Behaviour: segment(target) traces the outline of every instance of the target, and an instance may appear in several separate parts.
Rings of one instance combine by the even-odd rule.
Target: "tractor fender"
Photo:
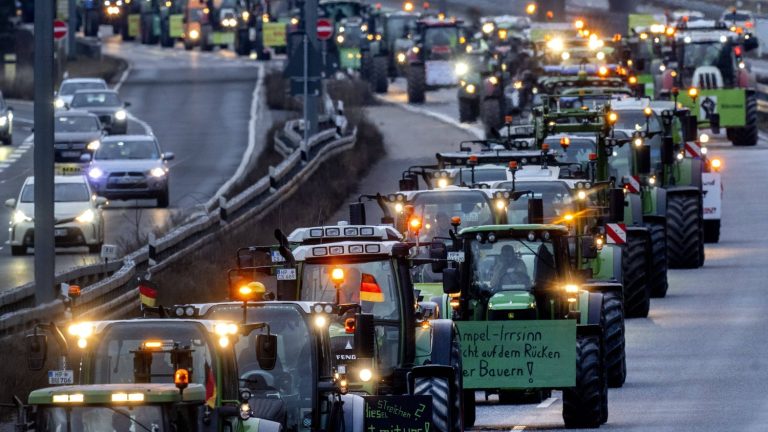
[[[430,321],[432,331],[431,336],[431,364],[436,365],[440,365],[451,366],[451,360],[452,342],[454,337],[458,337],[454,322],[447,319],[437,319]]]
[[[590,292],[588,298],[588,303],[586,320],[586,324],[594,324],[599,326],[601,324],[601,320],[603,304],[603,294],[600,292]]]
[[[601,293],[601,294],[610,292],[618,295],[623,301],[623,287],[621,283],[615,282],[593,281],[589,281],[582,285],[583,288],[587,290],[591,293]]]
[[[651,194],[654,199],[651,201],[654,203],[652,211],[648,216],[659,216],[663,217],[666,213],[667,199],[667,192],[664,188],[656,187],[651,190]]]
[[[365,401],[362,396],[354,394],[341,395],[343,406],[344,430],[341,432],[362,432],[364,429],[364,419]]]
[[[666,188],[667,190],[671,190],[679,188],[684,188],[689,187],[701,189],[701,175],[703,172],[703,161],[699,158],[686,158],[679,162],[677,169],[679,177],[686,177],[682,174],[686,174],[691,179],[685,184],[680,184],[680,179],[676,179],[678,184]],[[683,171],[689,171],[688,173],[684,173]]]

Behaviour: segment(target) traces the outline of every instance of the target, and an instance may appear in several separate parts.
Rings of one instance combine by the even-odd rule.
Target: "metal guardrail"
[[[266,212],[286,199],[327,159],[354,146],[356,142],[357,130],[340,130],[332,124],[346,124],[346,118],[338,118],[327,128],[312,137],[304,144],[299,133],[282,135],[281,140],[290,152],[278,166],[270,169],[269,174],[229,200],[220,197],[217,206],[122,259],[108,263],[82,267],[57,275],[56,282],[82,285],[82,294],[76,301],[74,311],[78,317],[86,319],[110,319],[127,316],[138,309],[137,276],[147,273],[156,274],[164,270],[174,261],[191,252],[220,230],[239,225],[251,215]],[[0,337],[26,330],[41,322],[55,321],[62,318],[65,311],[64,301],[60,299],[44,305],[34,306],[34,285],[31,283],[0,294]],[[290,121],[293,132],[300,125]]]

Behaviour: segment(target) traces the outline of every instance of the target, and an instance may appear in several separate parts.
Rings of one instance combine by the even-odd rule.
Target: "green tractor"
[[[712,126],[714,130],[725,126],[728,138],[735,146],[755,146],[758,140],[757,109],[757,96],[754,84],[754,79],[747,70],[745,60],[746,53],[758,47],[758,39],[753,34],[730,30],[725,24],[702,21],[689,23],[677,31],[673,44],[671,57],[667,59],[666,71],[658,78],[661,98],[672,99],[688,108],[699,118],[705,121],[704,127]],[[677,88],[690,88],[690,91],[675,95]]]
[[[160,31],[159,42],[162,47],[170,48],[174,46],[176,41],[182,39],[184,31],[183,30],[183,17],[184,19],[182,0],[169,0],[160,5]]]
[[[524,392],[537,392],[543,398],[553,389],[563,389],[563,418],[566,427],[597,428],[608,420],[608,384],[605,361],[604,323],[606,319],[603,295],[583,288],[584,281],[571,270],[568,229],[559,225],[525,224],[520,225],[491,225],[466,228],[452,234],[453,243],[448,256],[456,262],[456,268],[444,269],[442,275],[451,306],[441,312],[455,321],[460,333],[465,389],[498,393],[502,404],[516,399]],[[429,293],[430,287],[417,284],[417,288]],[[541,218],[530,216],[533,221]]]
[[[362,51],[362,68],[366,79],[370,82],[373,89],[376,93],[387,93],[389,81],[405,75],[406,70],[407,54],[414,44],[408,36],[416,26],[416,22],[419,18],[418,14],[411,12],[384,10],[378,9],[368,17],[367,28],[369,35],[368,49]]]
[[[230,272],[231,297],[236,298],[241,281],[258,280],[268,273],[274,281],[267,284],[267,288],[277,300],[292,300],[328,303],[326,313],[330,322],[331,348],[337,362],[346,372],[350,392],[376,396],[394,395],[412,401],[421,400],[421,396],[431,396],[433,401],[432,420],[434,427],[441,432],[458,432],[474,421],[474,405],[465,406],[462,389],[462,371],[459,339],[454,324],[449,320],[433,319],[429,312],[435,308],[420,304],[410,276],[410,269],[414,264],[410,244],[402,241],[402,236],[391,227],[341,224],[337,226],[299,228],[286,237],[278,232],[279,246],[241,248],[237,254],[238,268]],[[319,311],[323,312],[327,306],[321,305]]]
[[[183,319],[170,322],[166,319],[129,319],[131,320],[80,322],[73,323],[67,328],[68,339],[55,324],[39,325],[34,334],[27,336],[28,365],[31,370],[41,370],[47,357],[47,332],[54,337],[62,353],[59,370],[48,371],[49,383],[97,387],[117,382],[129,383],[162,389],[163,385],[192,386],[202,393],[204,403],[196,406],[195,415],[189,419],[201,430],[219,431],[223,428],[238,431],[279,431],[279,426],[269,421],[254,419],[241,397],[237,364],[233,347],[239,336],[239,327],[233,322]],[[79,358],[77,381],[72,370],[68,370],[69,357]],[[133,401],[111,399],[124,405]],[[76,344],[76,349],[70,352],[69,346]],[[67,402],[75,402],[70,394]]]
[[[28,403],[17,425],[17,431],[53,431],[72,432],[86,430],[112,430],[179,431],[200,432],[217,430],[201,421],[206,407],[206,389],[200,384],[179,382],[160,384],[118,384],[78,385],[51,387],[34,390],[29,394]],[[232,431],[247,431],[278,432],[281,428],[277,423],[256,419],[244,423],[240,418],[239,407],[227,407],[228,419],[222,423]],[[221,410],[222,417],[225,410]]]
[[[461,21],[427,18],[417,21],[415,31],[413,35],[414,44],[407,54],[407,85],[408,103],[419,104],[425,102],[426,90],[444,87],[451,87],[458,84],[454,62],[455,57],[462,49]]]

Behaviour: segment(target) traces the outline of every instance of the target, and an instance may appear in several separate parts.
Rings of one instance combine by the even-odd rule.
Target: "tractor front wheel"
[[[734,146],[755,146],[758,141],[757,110],[757,102],[755,94],[746,95],[745,104],[746,102],[745,113],[745,125],[746,126],[732,129],[730,139]]]
[[[603,295],[603,326],[605,341],[605,364],[608,382],[609,387],[614,388],[622,387],[626,379],[627,370],[626,366],[624,313],[622,301],[620,294],[615,292],[605,292]]]
[[[624,306],[625,316],[629,318],[644,318],[648,316],[650,304],[650,292],[647,280],[647,270],[649,266],[647,261],[648,251],[648,245],[647,236],[642,233],[636,233],[628,230],[626,244],[622,254],[622,270],[624,290]]]
[[[694,194],[669,194],[667,200],[667,239],[669,266],[673,268],[697,268],[703,266],[703,245],[702,208],[701,197]]]
[[[654,222],[646,223],[651,239],[651,253],[652,251],[651,265],[649,269],[649,286],[651,297],[658,298],[665,298],[668,288],[667,271],[668,267],[667,248],[667,238],[666,227],[664,223]]]
[[[468,123],[469,122],[474,122],[477,120],[479,113],[479,101],[475,98],[463,98],[458,98],[459,104],[459,118],[460,122]]]
[[[487,137],[494,137],[498,135],[499,129],[503,126],[503,122],[501,110],[501,101],[497,98],[488,98],[483,101],[480,110],[480,114],[483,124],[484,122]]]
[[[562,415],[566,428],[598,428],[607,418],[603,411],[607,394],[605,390],[605,381],[600,340],[599,336],[590,335],[577,337],[576,366],[576,383],[575,387],[563,389],[563,408]]]
[[[426,85],[426,71],[424,65],[412,65],[408,68],[407,79],[407,86],[408,102],[412,104],[419,104],[424,103],[425,99]]]
[[[374,56],[372,62],[371,69],[373,87],[375,92],[381,94],[387,93],[389,84],[388,77],[388,58],[384,56]]]

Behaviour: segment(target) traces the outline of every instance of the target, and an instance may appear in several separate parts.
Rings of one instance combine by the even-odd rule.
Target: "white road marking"
[[[128,118],[133,121],[137,123],[143,128],[144,128],[146,134],[149,135],[154,135],[153,131],[150,125],[149,124],[130,113],[128,113]]]
[[[559,399],[556,397],[551,397],[537,405],[537,408],[541,408],[540,409],[549,407],[557,401]]]
[[[12,165],[8,163],[0,163],[0,168],[4,168],[2,169],[8,168]]]
[[[127,61],[128,65],[126,69],[121,76],[118,82],[114,87],[114,91],[118,91],[126,80],[130,73],[132,69],[132,63]]]
[[[514,431],[518,431],[525,430],[526,428],[526,426],[522,425],[518,425],[516,426],[515,426],[510,430]]]
[[[217,201],[220,196],[230,188],[235,181],[239,180],[250,163],[255,148],[256,140],[256,125],[257,121],[261,115],[260,111],[259,94],[263,86],[264,68],[262,65],[256,65],[259,69],[257,81],[252,94],[252,98],[250,110],[250,117],[248,125],[248,144],[240,164],[234,175],[223,185],[216,192],[209,202]]]

